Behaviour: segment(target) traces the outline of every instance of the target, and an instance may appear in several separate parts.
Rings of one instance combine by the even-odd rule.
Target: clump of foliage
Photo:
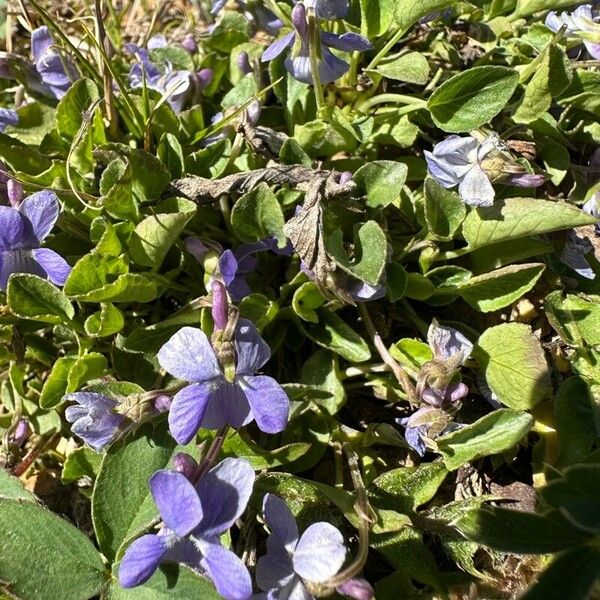
[[[269,0],[166,3],[144,12],[145,3],[71,3],[66,7],[30,0],[7,14],[7,51],[0,54],[0,377],[0,591],[21,600],[172,598],[302,600],[327,597],[391,600],[399,598],[574,599],[594,597],[600,571],[600,369],[600,271],[597,223],[600,182],[600,20],[593,7],[564,0]]]

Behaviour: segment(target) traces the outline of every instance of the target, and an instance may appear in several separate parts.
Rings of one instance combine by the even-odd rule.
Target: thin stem
[[[372,320],[365,303],[358,303],[359,311],[375,347],[383,360],[391,369],[407,396],[411,404],[417,404],[417,398],[415,389],[408,375],[395,359],[392,357],[375,326]]]
[[[218,431],[201,463],[198,468],[194,478],[196,483],[206,472],[211,469],[219,455],[229,429],[229,425],[225,425],[218,430]]]
[[[362,112],[367,112],[372,107],[379,104],[390,103],[395,103],[409,105],[404,108],[408,108],[412,111],[421,109],[426,107],[427,103],[425,100],[406,95],[389,93],[387,94],[381,94],[368,99],[356,107]]]
[[[309,8],[307,12],[309,33],[309,53],[315,98],[318,113],[325,104],[325,100],[320,77],[319,66],[320,42],[320,32],[317,18],[313,9]]]
[[[369,513],[370,509],[367,492],[362,477],[357,453],[347,441],[342,444],[343,451],[346,455],[351,476],[356,495],[356,502],[355,509],[359,517],[359,547],[355,558],[351,564],[332,578],[326,582],[327,590],[324,595],[328,595],[345,582],[359,574],[362,570],[368,558],[370,523]]]
[[[372,60],[367,67],[366,70],[373,69],[379,64],[379,62],[385,58],[389,52],[402,37],[405,34],[406,30],[401,28],[388,42],[377,54]]]

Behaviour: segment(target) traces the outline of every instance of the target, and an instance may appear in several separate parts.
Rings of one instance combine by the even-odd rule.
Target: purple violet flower
[[[577,235],[576,231],[572,229],[568,232],[567,239],[560,256],[560,260],[582,277],[591,280],[595,279],[596,275],[586,258],[586,255],[594,251],[593,245],[587,238]]]
[[[580,6],[570,13],[564,12],[559,15],[554,10],[548,13],[545,23],[548,28],[557,33],[564,26],[566,26],[566,36],[573,38],[580,38],[591,56],[595,59],[600,59],[600,15],[593,8],[592,4],[585,4]]]
[[[18,55],[3,53],[1,59],[0,78],[11,79],[17,79],[29,89],[39,94],[60,100],[75,81],[79,79],[79,75],[71,58],[58,50],[49,29],[45,26],[41,26],[33,31],[31,35],[31,45],[33,65]]]
[[[196,237],[188,237],[185,241],[185,247],[206,269],[208,261],[211,257],[211,253],[217,252],[218,256],[217,266],[210,274],[210,279],[206,282],[207,288],[211,287],[213,279],[218,279],[222,281],[234,302],[238,302],[253,292],[246,281],[246,277],[256,269],[259,264],[255,254],[264,251],[272,251],[278,254],[288,254],[292,251],[289,243],[284,249],[278,249],[276,238],[267,238],[258,242],[243,244],[233,249],[224,250],[220,244],[211,240],[202,240]]]
[[[100,451],[114,440],[121,426],[127,417],[115,411],[118,405],[117,401],[102,394],[91,392],[78,392],[66,395],[64,400],[77,402],[76,404],[66,408],[65,414],[66,418],[72,424],[71,431],[96,451]]]
[[[211,579],[220,595],[227,600],[248,600],[252,595],[252,585],[249,572],[241,560],[231,551],[222,546],[219,539],[244,512],[252,491],[255,477],[253,469],[247,461],[234,458],[227,458],[202,477],[195,486],[183,473],[167,470],[160,470],[151,477],[149,483],[150,490],[164,524],[158,534],[146,534],[135,540],[127,549],[119,567],[119,583],[126,588],[135,587],[147,581],[163,561],[184,563]]]
[[[595,192],[585,203],[582,208],[585,212],[597,218],[600,218],[600,207],[598,203],[600,196],[600,192]],[[595,232],[596,236],[600,236],[600,223],[596,223],[595,228]]]
[[[203,69],[196,73],[181,69],[175,69],[171,62],[164,60],[155,63],[150,51],[165,48],[169,45],[163,35],[156,35],[149,39],[146,49],[135,44],[126,44],[125,48],[128,52],[137,56],[139,60],[131,68],[129,74],[129,81],[132,89],[143,89],[145,78],[145,85],[163,95],[168,94],[168,102],[174,112],[181,112],[186,104],[201,91],[207,87],[213,77],[212,69]]]
[[[262,62],[271,61],[287,49],[291,48],[290,56],[285,60],[285,67],[296,80],[312,85],[313,81],[309,52],[309,33],[305,5],[299,2],[292,10],[292,22],[295,31],[288,34],[272,43],[264,52],[261,58]],[[341,77],[349,68],[348,64],[333,54],[329,48],[334,48],[345,52],[356,51],[365,51],[373,49],[371,42],[364,36],[351,32],[340,35],[327,32],[321,32],[320,37],[321,42],[319,68],[319,72],[321,83],[326,84],[334,81]]]
[[[22,202],[18,208],[0,206],[0,290],[6,290],[9,276],[14,273],[30,273],[45,277],[57,285],[63,285],[72,269],[63,258],[51,249],[41,247],[42,242],[52,230],[59,216],[60,206],[57,197],[53,192],[47,190],[34,193]]]
[[[483,160],[488,154],[497,148],[497,136],[491,136],[481,144],[476,138],[471,136],[463,137],[452,135],[434,146],[433,152],[425,151],[425,156],[430,174],[436,182],[446,188],[451,188],[458,185],[458,192],[465,203],[474,206],[492,206],[495,193],[488,176],[481,166]]]
[[[314,598],[305,587],[305,582],[324,583],[336,575],[342,566],[347,552],[342,535],[337,528],[327,522],[318,522],[310,525],[300,537],[294,516],[286,504],[281,498],[269,493],[265,495],[263,502],[263,513],[265,521],[271,532],[267,540],[267,553],[258,560],[256,568],[256,580],[260,589],[269,593],[267,598],[281,600],[308,600]]]
[[[5,131],[7,126],[14,126],[18,125],[18,115],[15,110],[3,108],[0,108],[0,133]]]
[[[371,600],[375,598],[375,594],[373,588],[365,579],[359,578],[351,578],[335,589],[338,593],[356,600]]]
[[[251,321],[240,319],[235,330],[235,364],[221,364],[208,338],[200,329],[185,327],[176,333],[158,352],[158,360],[162,368],[177,378],[191,383],[174,396],[168,417],[171,434],[179,444],[186,444],[192,440],[200,428],[217,429],[227,425],[240,428],[255,419],[259,429],[267,433],[277,433],[283,430],[287,423],[289,411],[289,398],[274,378],[254,374],[270,359],[270,350]]]
[[[495,196],[492,180],[511,185],[521,187],[537,187],[543,184],[545,179],[543,175],[526,173],[492,172],[499,165],[486,163],[486,159],[494,152],[498,156],[503,153],[510,159],[506,153],[506,148],[497,135],[493,134],[481,141],[472,136],[463,137],[452,135],[434,146],[433,152],[424,151],[429,173],[437,183],[448,189],[458,186],[458,192],[464,202],[472,206],[492,206]],[[500,163],[505,162],[506,158],[500,161],[491,161]]]

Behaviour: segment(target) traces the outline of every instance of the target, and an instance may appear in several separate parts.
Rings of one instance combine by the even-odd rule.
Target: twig
[[[417,398],[415,389],[408,375],[395,359],[392,357],[375,326],[372,320],[365,303],[358,303],[358,308],[368,333],[372,340],[374,345],[382,359],[391,369],[407,396],[411,404],[417,404]]]

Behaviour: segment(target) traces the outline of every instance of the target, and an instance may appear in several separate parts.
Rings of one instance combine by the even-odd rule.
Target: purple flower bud
[[[213,280],[212,285],[212,295],[213,299],[212,304],[212,315],[214,322],[215,330],[224,330],[227,325],[228,317],[228,301],[226,287],[221,281]]]
[[[214,74],[212,69],[208,68],[200,69],[196,74],[200,90],[201,91],[207,88],[210,84],[212,80]]]
[[[24,192],[22,185],[17,181],[9,178],[6,184],[8,200],[13,208],[18,208],[22,201],[23,200]]]
[[[374,591],[371,585],[365,580],[361,578],[353,578],[348,580],[336,588],[336,590],[339,594],[358,600],[372,600],[374,597]]]
[[[258,122],[262,109],[261,105],[259,101],[255,100],[249,104],[246,110],[247,119],[251,126],[255,126]]]
[[[31,434],[28,421],[25,419],[21,419],[18,423],[12,435],[12,441],[15,446],[20,447],[22,446]]]
[[[301,38],[305,38],[308,32],[308,26],[306,16],[306,12],[304,4],[300,3],[296,4],[291,13],[291,17],[292,23]]]
[[[348,171],[345,171],[340,175],[339,182],[340,185],[343,185],[347,183],[352,180],[353,176],[352,172]]]
[[[195,54],[198,50],[198,46],[193,34],[190,33],[185,36],[181,42],[181,46],[191,54]]]
[[[165,394],[161,394],[154,399],[154,404],[155,410],[160,413],[167,412],[169,409],[172,401],[171,397]]]
[[[181,452],[175,455],[173,459],[173,469],[178,472],[184,475],[188,480],[193,481],[197,471],[198,465],[195,459],[187,453]]]
[[[544,175],[538,174],[532,174],[526,173],[524,174],[512,174],[508,176],[504,183],[510,185],[518,187],[531,188],[538,187],[544,183],[545,179]]]
[[[253,70],[249,60],[249,56],[247,52],[241,52],[237,58],[237,64],[239,69],[244,76],[253,72]]]

